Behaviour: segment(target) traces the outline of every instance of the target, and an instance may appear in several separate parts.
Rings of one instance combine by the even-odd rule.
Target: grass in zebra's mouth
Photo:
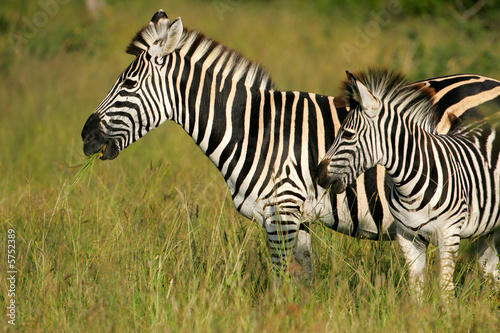
[[[84,181],[87,177],[92,171],[95,161],[103,156],[105,150],[107,145],[105,145],[98,151],[90,155],[85,163],[78,166],[82,166],[78,172],[73,178],[73,179],[71,183],[68,187],[66,193],[69,194],[72,189],[80,182]]]
[[[91,157],[95,154],[99,153],[99,158],[102,158],[104,155],[104,153],[106,149],[107,145],[104,145],[100,150],[92,155],[91,156],[89,159],[89,161]]]

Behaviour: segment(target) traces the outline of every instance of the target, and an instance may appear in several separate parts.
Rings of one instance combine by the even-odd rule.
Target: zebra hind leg
[[[500,290],[500,273],[499,268],[500,262],[499,258],[500,252],[500,230],[498,229],[491,234],[479,237],[476,241],[478,245],[478,263],[485,276],[485,277],[488,282],[492,282],[494,287],[498,290]]]

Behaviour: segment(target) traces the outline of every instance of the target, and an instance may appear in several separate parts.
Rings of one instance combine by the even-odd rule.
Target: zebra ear
[[[357,80],[351,75],[352,86],[355,91],[359,97],[359,102],[363,110],[368,116],[372,118],[378,115],[381,109],[382,104],[381,101],[370,92],[367,87]]]
[[[170,24],[169,19],[164,19],[167,24],[166,28],[162,28],[161,26],[158,26],[157,31],[161,33],[158,38],[148,50],[149,54],[153,57],[163,57],[173,52],[177,48],[183,33],[183,26],[181,18],[179,17]],[[152,21],[150,25],[155,23]]]
[[[177,19],[173,21],[167,33],[165,43],[163,47],[162,53],[162,57],[173,52],[177,47],[182,36],[183,32],[183,25],[182,21],[180,17],[177,18]]]

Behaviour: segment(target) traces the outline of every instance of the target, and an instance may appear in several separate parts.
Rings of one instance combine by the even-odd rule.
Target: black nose
[[[87,120],[83,128],[81,133],[82,139],[85,143],[87,137],[89,137],[95,130],[99,130],[100,126],[99,127],[100,121],[99,116],[96,114],[91,114],[91,115]]]
[[[331,184],[331,180],[329,176],[328,175],[328,166],[330,161],[328,160],[322,160],[317,168],[317,181],[320,186],[326,189]]]
[[[107,138],[100,129],[100,121],[98,115],[92,114],[88,119],[85,124],[82,131],[81,135],[83,140],[84,146],[83,148],[84,154],[88,156],[100,150],[107,142]]]

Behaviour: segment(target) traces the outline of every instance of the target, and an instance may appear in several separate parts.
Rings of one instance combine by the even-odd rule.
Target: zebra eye
[[[137,81],[131,79],[127,79],[123,82],[122,87],[127,88],[133,88],[137,85]]]
[[[345,139],[350,140],[354,138],[356,134],[356,132],[354,130],[350,129],[344,129],[343,136]]]

